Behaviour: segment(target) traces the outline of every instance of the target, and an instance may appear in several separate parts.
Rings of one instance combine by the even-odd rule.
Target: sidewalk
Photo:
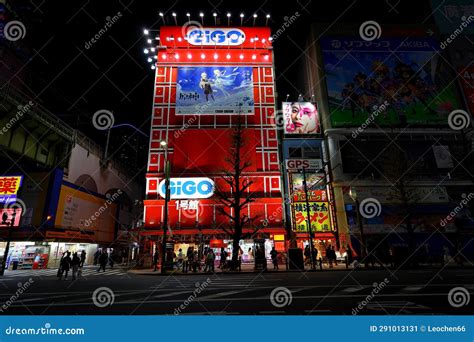
[[[214,273],[219,274],[240,274],[259,273],[263,272],[268,273],[300,272],[300,270],[287,270],[285,264],[280,264],[278,269],[273,269],[273,264],[269,262],[267,265],[267,270],[255,270],[254,264],[243,264],[241,267],[241,271],[229,271],[227,270],[223,271],[216,266]],[[323,264],[322,271],[319,266],[319,264],[316,270],[312,270],[308,267],[304,268],[306,272],[336,271],[348,270],[352,270],[352,266],[348,269],[344,263],[338,263],[338,265],[331,268],[326,264]],[[127,272],[139,275],[161,275],[160,269],[153,271],[153,269],[143,268],[145,269],[131,269]],[[167,271],[167,275],[171,274],[174,275],[191,275],[208,274],[212,272],[206,272],[199,271],[195,273],[191,271],[183,274],[182,269],[175,269]]]

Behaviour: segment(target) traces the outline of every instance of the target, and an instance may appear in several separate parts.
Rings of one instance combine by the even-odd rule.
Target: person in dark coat
[[[72,280],[74,280],[76,279],[80,264],[81,264],[81,260],[78,255],[77,253],[78,252],[74,253],[71,261],[72,275]]]
[[[101,254],[98,259],[99,265],[99,270],[98,268],[97,273],[98,271],[99,273],[102,268],[105,273],[106,266],[109,258],[108,255],[108,254],[105,249]]]
[[[270,253],[271,258],[274,266],[274,269],[279,269],[278,264],[278,253],[275,248],[276,247],[273,247]]]
[[[68,250],[61,260],[61,269],[62,271],[59,278],[61,281],[63,273],[65,276],[65,280],[67,280],[68,273],[70,268],[71,262],[70,252]]]
[[[83,267],[86,259],[86,254],[85,250],[82,250],[80,257],[80,262],[79,267]]]

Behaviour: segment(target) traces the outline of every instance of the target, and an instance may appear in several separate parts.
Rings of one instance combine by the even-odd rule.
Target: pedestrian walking
[[[72,280],[74,281],[76,278],[78,273],[79,267],[81,263],[81,260],[78,255],[76,251],[73,255],[71,262],[72,274]]]
[[[116,252],[112,251],[109,256],[109,260],[108,261],[111,268],[112,269],[113,269],[115,261],[115,253]]]
[[[156,250],[153,258],[154,270],[153,270],[154,272],[157,271],[157,267],[159,259],[159,252],[157,248]]]
[[[98,264],[100,255],[101,255],[101,251],[99,248],[94,254],[94,266]]]
[[[100,255],[98,259],[99,265],[99,270],[98,268],[97,272],[100,272],[101,268],[105,273],[107,263],[108,261],[108,255],[105,249]]]
[[[274,269],[279,269],[278,264],[278,253],[275,249],[275,247],[273,247],[270,253],[271,258],[274,266]]]
[[[61,281],[63,273],[65,276],[65,280],[67,280],[68,273],[70,269],[71,261],[70,253],[68,250],[61,260],[61,274],[59,278]]]
[[[81,269],[84,265],[86,258],[86,254],[85,250],[82,250],[80,257],[80,263],[79,267],[81,267]]]
[[[310,248],[308,244],[305,248],[304,253],[305,258],[305,262],[303,262],[307,265],[311,263],[310,259],[311,255]]]
[[[313,246],[311,255],[312,263],[312,268],[314,269],[316,267],[316,263],[318,252],[318,250]]]
[[[214,253],[211,248],[206,257],[206,266],[204,271],[207,272],[214,272],[214,263],[215,257]]]

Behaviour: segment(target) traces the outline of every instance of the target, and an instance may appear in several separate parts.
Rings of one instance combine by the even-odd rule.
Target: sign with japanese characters
[[[0,203],[8,203],[15,202],[20,187],[22,182],[23,176],[0,176]]]
[[[330,232],[331,228],[329,210],[329,202],[309,202],[309,212],[312,232]],[[296,232],[308,232],[308,227],[307,210],[306,203],[295,203],[291,206],[293,207],[293,212]]]

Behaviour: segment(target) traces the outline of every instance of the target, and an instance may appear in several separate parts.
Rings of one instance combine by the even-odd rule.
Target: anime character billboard
[[[178,67],[176,99],[176,114],[223,114],[227,115],[232,114],[254,114],[253,77],[252,67],[206,66]]]
[[[443,63],[443,59],[438,55],[439,43],[430,38],[380,39],[368,42],[360,39],[342,38],[321,38],[321,40],[328,93],[330,117],[333,127],[356,126],[369,123],[375,126],[409,125],[447,125],[447,118],[450,112],[459,107],[450,69]]]
[[[315,104],[308,102],[282,102],[282,108],[285,134],[319,134],[321,131],[317,108]]]

